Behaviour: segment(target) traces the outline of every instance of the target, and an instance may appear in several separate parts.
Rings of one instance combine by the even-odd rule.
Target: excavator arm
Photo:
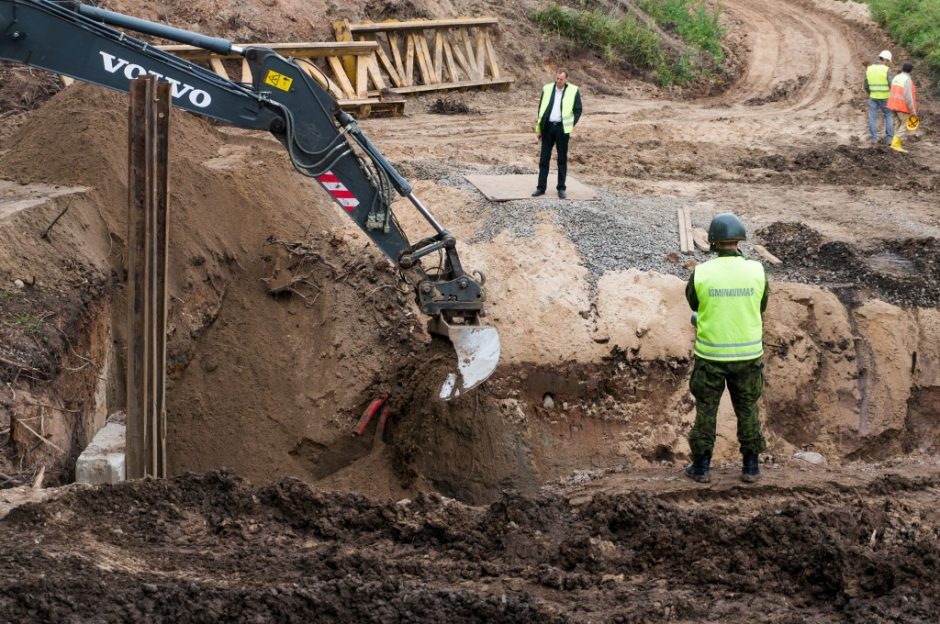
[[[48,0],[0,0],[0,59],[18,62],[126,93],[131,80],[149,74],[170,83],[173,105],[236,127],[269,131],[285,146],[295,170],[317,182],[391,261],[413,281],[420,310],[431,317],[429,329],[450,339],[458,353],[458,369],[447,376],[441,388],[440,398],[449,399],[485,380],[494,370],[499,358],[499,338],[495,328],[482,323],[484,295],[481,281],[465,273],[457,255],[455,238],[431,214],[414,193],[411,186],[366,137],[352,116],[341,110],[336,100],[314,79],[300,61],[284,57],[265,47],[246,46],[74,2],[55,2]],[[226,54],[243,55],[251,70],[253,84],[236,83],[117,30],[114,26]],[[411,245],[391,209],[396,194],[407,198],[435,233]],[[433,253],[439,259],[432,271],[425,271],[420,260]]]

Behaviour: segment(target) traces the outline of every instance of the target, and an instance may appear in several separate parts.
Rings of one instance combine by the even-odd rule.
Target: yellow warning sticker
[[[289,91],[293,81],[293,79],[287,76],[271,70],[269,70],[264,79],[264,83],[284,91]]]

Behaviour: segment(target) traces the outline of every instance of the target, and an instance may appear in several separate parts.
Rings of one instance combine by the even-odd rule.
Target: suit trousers
[[[569,137],[564,131],[562,123],[558,122],[548,122],[542,130],[541,137],[541,148],[537,189],[544,191],[547,186],[549,167],[552,150],[556,148],[558,173],[557,190],[566,190],[567,156]]]

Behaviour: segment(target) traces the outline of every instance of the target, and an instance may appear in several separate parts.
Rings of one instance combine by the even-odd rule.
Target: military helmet
[[[709,226],[708,233],[708,240],[711,250],[715,252],[717,243],[723,241],[741,241],[746,240],[746,229],[742,221],[736,216],[730,213],[718,214],[713,218]]]

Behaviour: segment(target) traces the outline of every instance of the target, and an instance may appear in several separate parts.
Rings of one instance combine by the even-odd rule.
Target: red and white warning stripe
[[[327,171],[316,178],[327,191],[333,196],[335,200],[349,212],[353,212],[360,203],[351,191],[331,172]]]

